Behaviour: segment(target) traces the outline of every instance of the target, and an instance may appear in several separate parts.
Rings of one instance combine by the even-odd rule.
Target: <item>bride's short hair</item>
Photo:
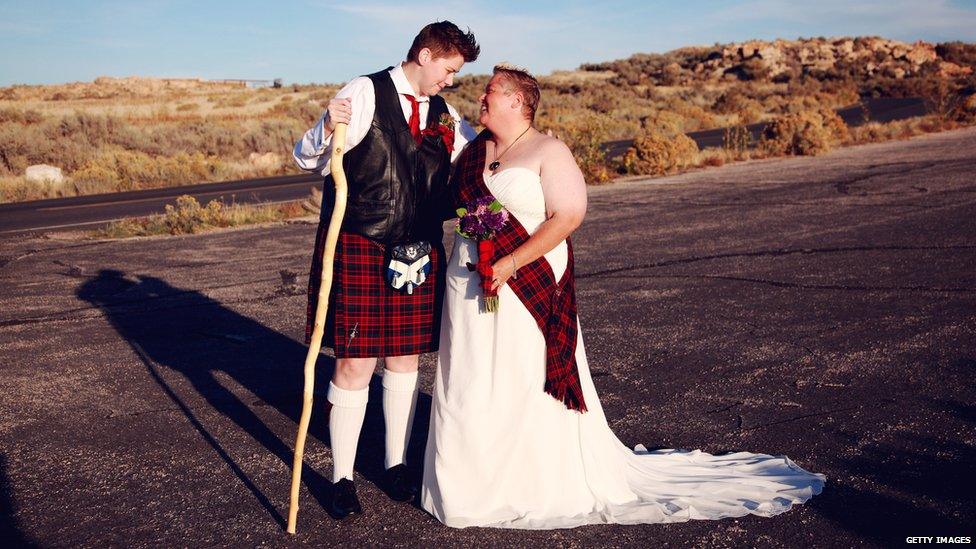
[[[502,75],[511,86],[513,91],[517,93],[521,93],[523,97],[523,104],[522,113],[528,120],[532,121],[538,108],[541,94],[539,84],[536,78],[531,75],[527,69],[503,62],[496,65],[493,70],[494,75]]]

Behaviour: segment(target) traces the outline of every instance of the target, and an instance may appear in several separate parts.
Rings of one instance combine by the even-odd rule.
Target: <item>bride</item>
[[[611,432],[591,378],[576,313],[570,233],[580,224],[586,211],[586,183],[566,145],[531,126],[540,96],[538,82],[524,70],[500,64],[481,97],[481,122],[487,129],[460,155],[453,183],[464,201],[491,194],[510,212],[509,224],[499,235],[492,273],[499,300],[497,312],[484,312],[480,275],[467,267],[478,261],[478,243],[458,236],[449,263],[421,498],[423,508],[451,527],[482,526],[533,529],[563,528],[595,523],[659,523],[749,515],[773,516],[821,492],[826,477],[805,471],[786,457],[745,452],[713,456],[700,451],[628,449]]]

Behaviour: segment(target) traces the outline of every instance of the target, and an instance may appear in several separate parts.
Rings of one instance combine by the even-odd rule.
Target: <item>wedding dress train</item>
[[[478,275],[465,266],[477,260],[477,244],[458,236],[448,265],[439,357],[435,378],[421,498],[422,507],[451,527],[481,526],[534,529],[564,528],[596,523],[660,523],[754,515],[773,516],[820,493],[826,477],[805,471],[787,457],[742,452],[716,456],[699,451],[629,449],[620,442],[609,427],[592,382],[580,329],[577,342],[576,357],[588,412],[579,414],[544,392],[545,341],[534,319],[507,285],[500,289],[498,313],[482,313]],[[532,234],[546,218],[545,205],[538,174],[524,168],[508,168],[485,181],[491,191]],[[559,279],[568,261],[565,241],[545,255]]]

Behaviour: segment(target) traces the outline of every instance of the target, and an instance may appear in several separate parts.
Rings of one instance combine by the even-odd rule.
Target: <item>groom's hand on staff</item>
[[[329,103],[327,109],[327,117],[325,123],[325,128],[330,135],[334,130],[337,124],[342,123],[349,124],[352,112],[351,103],[349,99],[343,98],[334,98]]]

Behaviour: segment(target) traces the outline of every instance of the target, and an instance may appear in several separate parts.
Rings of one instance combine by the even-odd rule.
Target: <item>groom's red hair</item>
[[[415,38],[408,52],[407,61],[417,62],[420,51],[424,48],[428,48],[431,52],[433,58],[446,58],[456,53],[462,56],[465,62],[472,62],[476,60],[480,52],[480,47],[477,43],[474,35],[470,30],[463,32],[454,23],[447,21],[442,21],[429,24],[422,29]]]

